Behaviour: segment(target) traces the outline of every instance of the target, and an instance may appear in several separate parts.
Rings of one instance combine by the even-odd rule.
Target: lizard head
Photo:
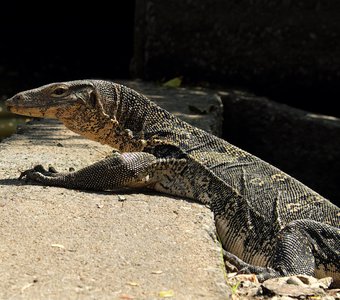
[[[58,119],[69,129],[85,137],[116,148],[122,151],[136,151],[143,148],[145,144],[143,136],[144,123],[159,119],[155,114],[158,110],[155,105],[145,97],[129,88],[109,81],[101,80],[77,80],[51,84],[18,93],[6,101],[6,105],[9,111],[20,115]],[[163,117],[166,111],[161,111]],[[150,118],[146,120],[148,114]]]
[[[43,117],[56,119],[60,119],[75,112],[81,107],[86,107],[93,108],[97,101],[97,95],[96,90],[90,81],[82,82],[83,81],[74,82],[66,82],[49,84],[41,87],[21,92],[8,99],[5,103],[9,111],[17,114],[35,117]]]

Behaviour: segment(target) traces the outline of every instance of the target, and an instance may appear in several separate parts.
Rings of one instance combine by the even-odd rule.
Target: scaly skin
[[[55,83],[31,90],[19,93],[6,102],[10,111],[28,116],[54,118],[59,119],[71,130],[85,137],[116,148],[121,152],[76,172],[66,173],[58,173],[54,170],[45,170],[41,165],[24,172],[20,176],[43,184],[79,189],[108,190],[120,187],[145,187],[170,194],[188,197],[209,205],[214,213],[217,231],[225,250],[229,252],[226,257],[245,272],[256,273],[260,281],[273,277],[297,274],[306,274],[318,277],[333,276],[335,286],[340,285],[340,209],[330,202],[292,177],[258,158],[218,138],[180,120],[135,91],[124,86],[107,81],[95,80],[82,80],[73,82]]]

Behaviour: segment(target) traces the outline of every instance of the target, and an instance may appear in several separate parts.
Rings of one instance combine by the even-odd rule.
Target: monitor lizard
[[[199,201],[209,206],[214,214],[217,233],[226,252],[226,257],[244,273],[255,273],[260,281],[275,277],[298,274],[311,275],[320,278],[326,276],[332,276],[336,287],[340,284],[340,209],[323,197],[303,184],[272,165],[222,139],[190,125],[158,106],[143,95],[125,86],[104,80],[79,80],[67,82],[54,83],[19,93],[6,101],[6,105],[11,112],[28,116],[58,119],[69,129],[85,137],[111,146],[118,150],[113,155],[75,172],[58,173],[52,166],[46,170],[41,164],[20,174],[20,179],[32,180],[41,184],[76,189],[101,190],[112,190],[122,187],[134,188],[145,187],[172,195],[182,196]]]

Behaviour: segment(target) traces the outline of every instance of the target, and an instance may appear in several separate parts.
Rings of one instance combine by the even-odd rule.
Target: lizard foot
[[[36,165],[34,168],[26,170],[22,172],[21,173],[18,179],[20,180],[24,178],[26,181],[30,180],[37,181],[43,176],[49,176],[53,177],[54,176],[58,173],[54,167],[50,166],[47,171],[42,165]]]
[[[285,272],[281,272],[272,268],[266,267],[255,266],[247,263],[242,260],[230,252],[224,251],[224,259],[238,269],[237,274],[255,274],[260,283],[270,278],[280,277],[281,276],[285,276]]]

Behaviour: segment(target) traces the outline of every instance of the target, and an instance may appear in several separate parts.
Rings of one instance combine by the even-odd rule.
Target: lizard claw
[[[50,171],[48,171],[41,165],[36,165],[34,168],[26,170],[20,173],[20,175],[18,179],[20,180],[24,178],[25,178],[26,181],[30,179],[32,180],[36,180],[39,176],[39,175],[43,174],[44,175],[50,173]]]
[[[48,172],[53,173],[58,173],[58,172],[53,166],[49,166]]]
[[[30,169],[26,170],[20,173],[20,177],[19,175],[18,180],[20,180],[27,176],[28,174],[29,173],[33,171],[33,169]]]
[[[36,165],[33,169],[35,172],[39,172],[43,174],[48,173],[48,171],[41,165]]]
[[[43,175],[40,172],[36,171],[33,169],[28,169],[28,170],[21,172],[21,173],[18,179],[20,180],[24,178],[26,182],[29,180],[36,180],[39,176]]]

